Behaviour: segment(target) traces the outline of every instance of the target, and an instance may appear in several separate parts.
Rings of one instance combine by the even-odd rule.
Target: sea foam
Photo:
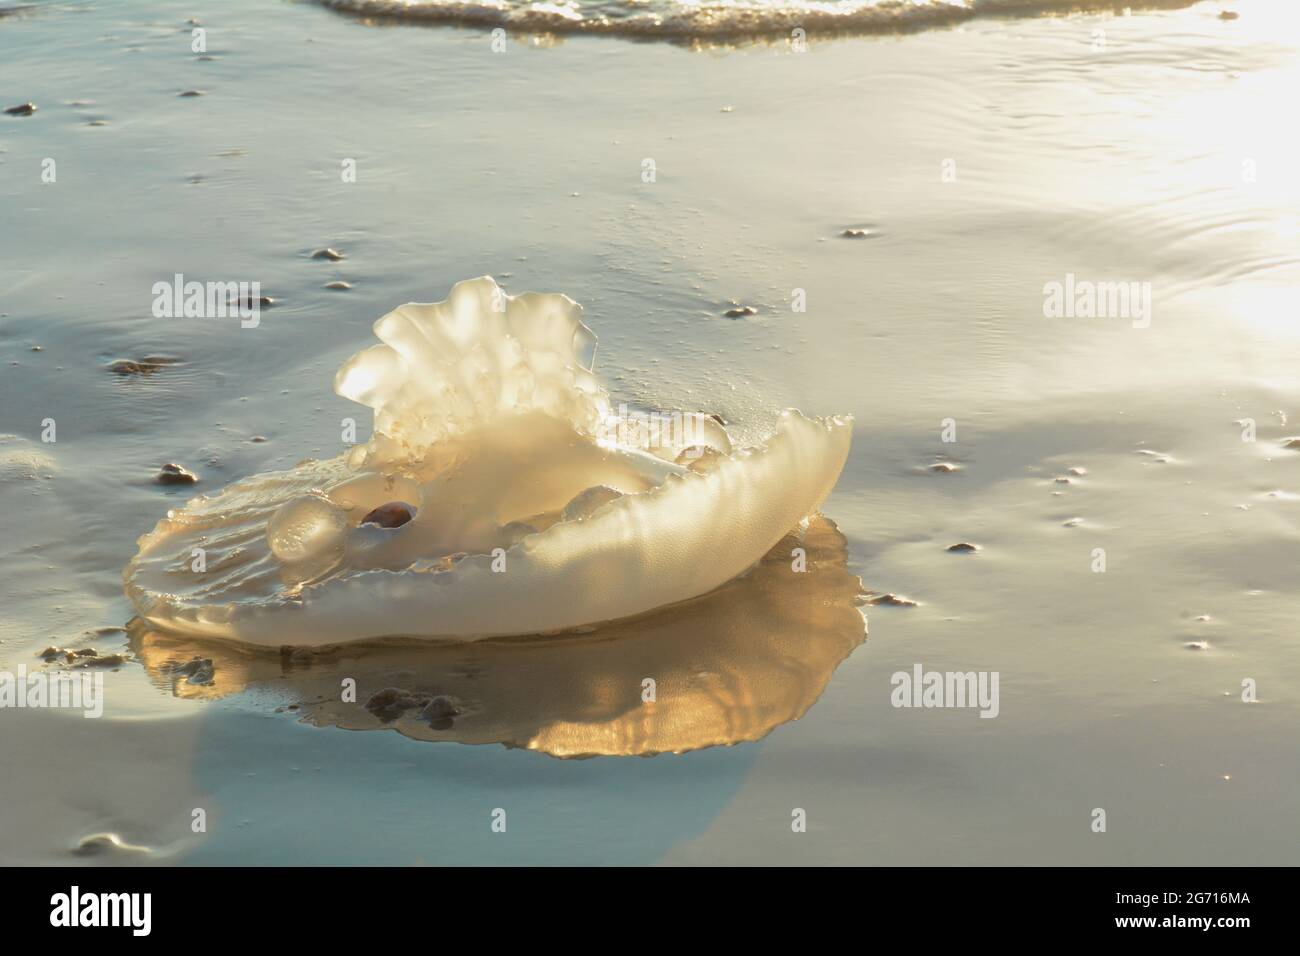
[[[795,42],[814,34],[881,34],[947,26],[982,16],[1027,16],[1060,15],[1085,11],[1110,12],[1116,8],[1115,0],[318,0],[325,6],[372,23],[398,22],[439,23],[494,27],[521,33],[548,34],[584,33],[701,43],[783,38]],[[1125,6],[1141,9],[1166,9],[1190,6],[1198,0],[1137,0]]]

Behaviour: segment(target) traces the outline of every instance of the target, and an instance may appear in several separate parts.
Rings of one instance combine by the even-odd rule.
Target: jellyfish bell
[[[853,424],[850,417],[808,418],[793,410],[782,413],[773,434],[757,446],[735,449],[721,422],[692,412],[688,428],[627,430],[611,441],[609,399],[590,368],[594,337],[581,320],[582,308],[565,295],[529,293],[508,297],[490,277],[458,282],[443,303],[403,305],[374,323],[379,343],[347,360],[334,380],[337,393],[374,409],[373,437],[333,459],[305,462],[292,469],[252,476],[211,497],[195,498],[140,539],[138,553],[123,572],[128,595],[145,621],[165,630],[279,646],[287,629],[319,645],[387,635],[466,639],[556,632],[628,617],[708,593],[750,568],[828,497],[847,458]],[[195,571],[188,557],[197,546],[205,549],[207,571]]]

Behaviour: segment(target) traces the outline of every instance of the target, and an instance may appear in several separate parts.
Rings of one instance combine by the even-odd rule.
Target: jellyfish
[[[266,645],[323,645],[395,635],[453,640],[556,633],[628,618],[705,595],[753,568],[785,535],[815,514],[834,487],[848,455],[852,417],[811,418],[786,409],[767,439],[739,447],[715,415],[631,412],[615,407],[593,372],[595,337],[582,320],[582,308],[565,294],[507,294],[488,276],[457,283],[443,302],[403,304],[373,324],[379,343],[352,355],[334,377],[335,392],[374,410],[372,437],[328,460],[307,460],[292,469],[254,475],[172,511],[138,541],[138,552],[123,571],[126,592],[143,621],[165,631]]]

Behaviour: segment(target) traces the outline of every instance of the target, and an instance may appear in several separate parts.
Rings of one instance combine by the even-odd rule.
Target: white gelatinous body
[[[297,497],[278,508],[268,523],[267,543],[275,557],[286,563],[314,559],[343,548],[347,527],[346,518],[343,511],[322,495],[310,494]]]
[[[551,632],[622,618],[705,594],[748,569],[827,497],[844,465],[850,443],[851,418],[809,419],[788,410],[764,445],[734,450],[723,426],[703,414],[617,421],[584,356],[595,345],[577,304],[564,295],[506,295],[486,277],[457,283],[444,303],[403,305],[374,324],[380,344],[356,354],[335,376],[336,392],[375,409],[374,437],[337,458],[246,479],[211,497],[196,498],[140,539],[140,551],[124,571],[127,593],[142,616],[158,627],[263,644],[324,644],[384,635],[471,638]],[[396,528],[361,521],[376,508],[397,502],[411,506],[415,515]],[[205,549],[205,570],[195,571],[191,558],[195,548]]]

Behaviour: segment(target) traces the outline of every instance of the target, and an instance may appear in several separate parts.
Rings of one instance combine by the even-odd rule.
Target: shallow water
[[[151,852],[107,859],[207,862],[441,862],[1296,863],[1296,558],[1300,468],[1296,388],[1300,133],[1274,111],[1298,86],[1299,19],[1288,3],[1201,4],[1171,12],[973,20],[941,31],[699,51],[599,37],[512,37],[498,54],[486,30],[373,25],[311,4],[195,3],[60,3],[0,19],[2,106],[33,100],[35,115],[0,119],[0,434],[0,502],[4,507],[0,670],[14,670],[50,643],[136,656],[106,678],[106,716],[1,710],[0,759],[40,773],[6,774],[0,792],[4,862],[63,861],[82,837],[107,830]],[[790,701],[791,717],[760,740],[647,759],[558,760],[539,752],[344,731],[298,702],[314,693],[300,660],[245,679],[217,653],[94,628],[128,622],[120,575],[140,535],[191,493],[339,450],[339,419],[358,410],[328,390],[334,368],[370,338],[369,322],[403,301],[441,299],[454,281],[486,272],[511,290],[563,291],[583,303],[601,341],[596,366],[614,397],[647,407],[714,409],[756,439],[784,406],[856,417],[851,461],[824,510],[846,539],[846,571],[919,606],[866,606],[870,637]],[[278,301],[252,330],[232,321],[152,318],[152,284],[179,272],[198,279],[255,279]],[[472,739],[520,745],[573,721],[547,681],[523,691],[510,649],[506,663],[471,661],[498,723]],[[1000,672],[1000,715],[891,707],[891,674],[925,668]],[[1081,280],[1151,283],[1151,319],[1044,317],[1045,283]],[[166,670],[192,656],[214,658],[218,700]],[[111,374],[109,361],[163,354],[181,361],[145,376]],[[197,471],[198,488],[161,488],[152,478],[167,460]],[[204,21],[211,61],[192,52],[190,16]],[[511,814],[507,838],[488,829],[496,807]],[[434,657],[432,673],[452,680],[461,662]],[[209,810],[208,834],[190,833],[192,808]],[[337,264],[308,258],[323,245],[347,253]],[[663,666],[693,669],[670,640]],[[790,833],[794,807],[808,810],[808,833]],[[1108,810],[1108,833],[1090,832],[1095,807]],[[1241,701],[1243,679],[1257,682],[1259,703]],[[44,418],[57,421],[57,442],[40,442]],[[41,183],[43,159],[56,160],[57,182]],[[339,179],[346,158],[357,160],[357,182]],[[376,680],[401,666],[372,660]]]

